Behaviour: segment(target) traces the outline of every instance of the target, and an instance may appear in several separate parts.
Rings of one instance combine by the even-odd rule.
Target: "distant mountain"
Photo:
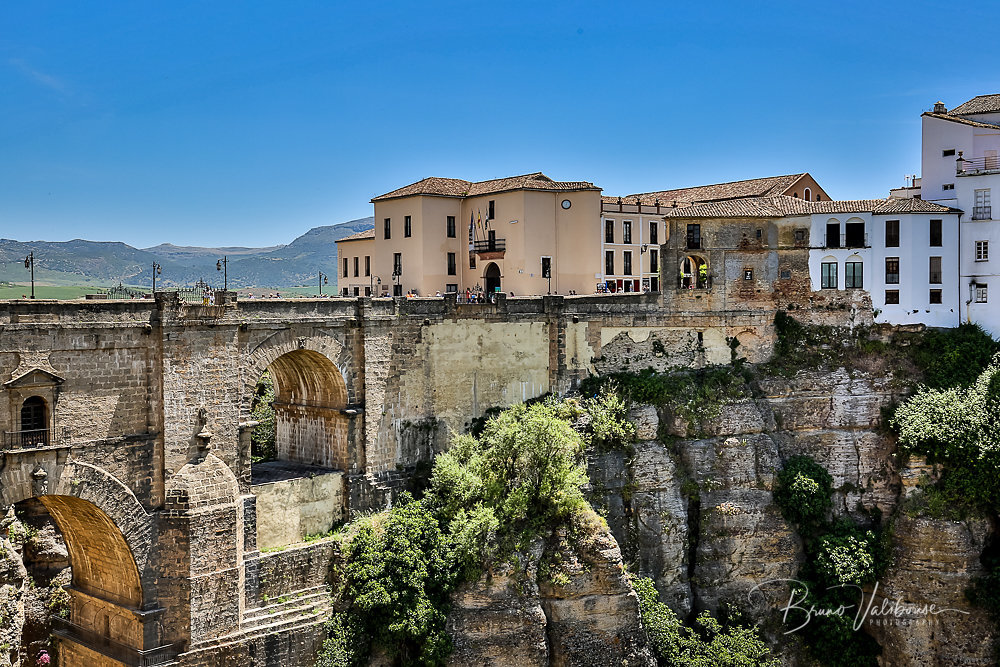
[[[229,287],[285,287],[314,284],[319,271],[328,273],[334,285],[336,273],[336,240],[374,226],[374,219],[369,217],[333,225],[313,228],[287,245],[258,248],[234,247],[209,248],[177,246],[167,243],[140,250],[120,242],[96,242],[77,239],[69,242],[28,242],[0,239],[0,281],[24,282],[29,279],[23,258],[34,251],[36,260],[35,276],[37,282],[58,285],[112,285],[120,282],[133,285],[149,285],[153,261],[162,267],[157,282],[165,287],[190,286],[202,279],[214,286],[222,287],[222,276],[216,269],[216,261],[223,256],[228,257]]]

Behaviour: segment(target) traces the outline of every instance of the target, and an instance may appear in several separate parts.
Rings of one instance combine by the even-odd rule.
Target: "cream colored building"
[[[419,297],[452,291],[464,295],[466,291],[501,292],[518,295],[592,293],[601,275],[599,230],[601,201],[600,189],[588,182],[557,182],[539,173],[480,182],[443,178],[427,178],[372,199],[376,228],[338,241],[338,286],[342,295],[403,295],[413,290]]]
[[[603,272],[597,281],[597,291],[617,292],[660,291],[659,273],[660,245],[667,243],[669,231],[664,222],[664,214],[675,208],[729,200],[783,195],[808,201],[827,201],[831,198],[808,173],[802,173],[678,189],[634,194],[621,197],[602,197],[601,238],[600,254]]]

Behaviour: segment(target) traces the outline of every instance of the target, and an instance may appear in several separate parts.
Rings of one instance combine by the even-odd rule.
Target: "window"
[[[353,296],[357,297],[358,295],[359,297],[360,289],[360,288],[356,286],[354,287],[353,288]]]
[[[476,267],[476,257],[474,253],[470,251],[469,256],[469,268],[471,269],[475,269]]]
[[[929,289],[929,304],[942,304],[942,289]]]
[[[762,239],[762,229],[758,228],[755,232],[755,237],[758,241]]]
[[[929,284],[942,284],[942,276],[941,257],[929,257]]]
[[[826,248],[840,248],[840,222],[834,222],[826,224]]]
[[[807,201],[811,201],[811,189],[809,188],[805,188],[803,198]]]
[[[948,183],[942,185],[942,190],[947,191],[954,190],[954,183]]]
[[[658,244],[658,223],[655,221],[651,221],[649,224],[649,244]]]
[[[987,284],[980,283],[975,285],[975,303],[987,303]]]
[[[887,305],[899,305],[899,290],[894,289],[892,290],[885,290],[885,294],[884,303]]]
[[[744,281],[753,281],[753,268],[745,268],[743,271],[743,277]]]
[[[349,291],[347,287],[343,287],[345,288],[342,288],[342,294],[345,298],[346,297],[349,295]]]
[[[615,273],[614,268],[614,251],[606,251],[605,256],[605,275],[612,275]]]
[[[957,150],[953,149],[945,149],[943,150],[942,151],[942,157],[951,157],[955,156]]]
[[[805,242],[806,238],[806,229],[796,229],[794,232],[794,240],[796,244]]]
[[[859,289],[863,288],[863,262],[845,262],[845,288],[850,289]]]
[[[349,273],[349,263],[348,258],[344,258],[343,261],[343,277],[348,277]]]
[[[701,249],[701,241],[700,224],[687,224],[687,249]]]
[[[815,198],[815,201],[821,201],[821,195],[819,194],[817,194]]]
[[[495,200],[488,200],[488,212],[487,216],[489,220],[495,219]]]
[[[786,280],[791,279],[791,270],[787,269],[782,269],[780,272],[780,279]]]
[[[21,426],[20,443],[25,444],[37,445],[47,443],[47,430],[46,407],[45,400],[39,396],[31,396],[24,401],[20,410]]]
[[[622,222],[623,228],[623,244],[632,244],[632,222],[627,220]]]
[[[455,216],[447,216],[446,221],[446,232],[448,238],[456,238],[456,220]]]
[[[402,266],[401,253],[393,253],[393,271],[395,275],[402,275]]]
[[[942,220],[931,219],[930,221],[929,232],[929,245],[932,247],[942,247]]]
[[[411,216],[404,216],[404,237],[407,238],[411,237],[412,233],[412,220]]]
[[[457,270],[456,253],[450,251],[447,255],[447,271],[448,275],[457,275]]]
[[[371,267],[370,256],[365,256],[365,270],[364,275],[368,278],[371,274]]]
[[[623,275],[632,275],[632,251],[623,251]]]
[[[551,278],[551,257],[541,257],[541,276],[544,278]]]
[[[384,218],[384,232],[383,239],[391,239],[391,218]]]
[[[972,220],[988,220],[992,219],[991,210],[990,189],[980,189],[974,191],[974,202]]]
[[[659,273],[658,250],[653,249],[649,251],[650,255],[649,266],[649,271],[652,273]]]
[[[359,276],[359,257],[355,256],[357,257],[352,258],[354,259],[353,265],[354,263],[354,270],[353,274],[355,278]]]
[[[397,285],[393,285],[393,296],[397,297],[401,297],[403,294],[402,289],[402,285],[400,284],[395,284]]]
[[[836,262],[825,262],[821,264],[821,287],[824,289],[838,289],[838,266]]]
[[[449,293],[457,293],[458,291],[458,285],[453,283],[448,283],[450,284],[446,284],[446,292]]]
[[[889,257],[885,259],[885,284],[899,284],[899,257]]]
[[[867,241],[865,231],[865,223],[861,222],[849,222],[845,224],[845,247],[852,248],[867,247]]]
[[[371,296],[371,286],[365,286],[364,290],[364,294],[366,297]]]
[[[885,247],[899,247],[899,220],[885,220]]]
[[[605,225],[605,243],[614,243],[614,230],[615,220],[606,220]]]
[[[989,260],[989,240],[975,241],[975,261],[980,262]]]

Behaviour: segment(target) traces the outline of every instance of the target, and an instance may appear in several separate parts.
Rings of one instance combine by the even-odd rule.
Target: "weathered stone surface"
[[[23,533],[23,526],[15,519],[12,507],[6,518],[0,518],[0,667],[19,667],[21,663],[20,651],[22,630],[25,620],[24,600],[28,578],[27,572],[21,559],[21,555],[9,538],[8,532]]]
[[[656,440],[658,437],[659,417],[654,406],[648,405],[638,405],[630,408],[627,417],[628,421],[636,426],[635,438],[638,442]]]
[[[895,524],[893,561],[888,573],[875,594],[872,608],[877,612],[869,614],[865,627],[883,646],[880,664],[888,666],[941,667],[955,665],[992,665],[995,626],[983,610],[969,604],[963,593],[974,577],[984,572],[979,557],[990,529],[985,519],[956,522],[901,515]],[[895,604],[912,605],[910,613],[878,615],[884,601],[887,609],[896,609]],[[928,605],[936,605],[933,612]]]

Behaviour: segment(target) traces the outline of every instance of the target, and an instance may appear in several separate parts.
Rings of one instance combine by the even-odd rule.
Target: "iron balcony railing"
[[[4,449],[11,449],[35,447],[41,447],[50,444],[50,433],[48,429],[32,429],[34,430],[10,431],[4,433],[3,441]]]
[[[990,204],[985,206],[974,206],[973,209],[972,220],[992,220],[992,214]]]
[[[146,650],[137,649],[123,644],[101,634],[60,617],[51,617],[53,634],[59,637],[82,645],[113,660],[120,662],[129,667],[152,667],[173,661],[180,652],[181,644],[172,644]]]
[[[996,156],[983,157],[970,159],[960,158],[956,163],[956,172],[958,176],[973,175],[987,173],[991,173],[1000,171],[1000,157]]]
[[[868,247],[868,234],[835,234],[827,233],[825,248],[855,248]]]
[[[474,241],[474,249],[476,253],[491,252],[501,252],[505,251],[505,239],[501,238],[496,239],[478,240]]]

